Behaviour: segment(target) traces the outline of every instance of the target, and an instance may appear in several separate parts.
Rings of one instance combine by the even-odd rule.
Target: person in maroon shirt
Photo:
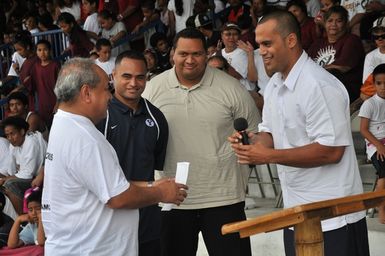
[[[326,37],[316,40],[311,46],[308,51],[309,56],[315,60],[319,65],[323,67],[338,78],[345,86],[349,94],[350,102],[352,102],[360,96],[360,89],[362,82],[362,73],[365,54],[363,46],[360,38],[348,32],[348,12],[343,6],[334,6],[325,13],[324,17]]]
[[[26,90],[28,93],[29,109],[34,112],[34,98],[32,85],[31,80],[31,71],[36,62],[38,62],[38,59],[35,53],[34,48],[31,37],[27,36],[23,36],[19,38],[14,42],[14,47],[21,57],[26,58],[21,67],[18,67],[16,63],[13,65],[17,73],[18,71],[20,85],[15,90]]]
[[[53,118],[54,109],[56,104],[56,97],[54,93],[54,88],[57,78],[60,66],[57,62],[52,60],[50,56],[51,44],[46,40],[40,40],[36,45],[36,50],[39,62],[34,65],[31,76],[33,87],[36,93],[38,98],[38,111],[42,119],[49,128],[51,125]]]
[[[69,37],[70,47],[64,51],[70,52],[71,57],[89,57],[90,51],[94,48],[94,44],[91,42],[86,33],[77,23],[73,15],[66,12],[62,12],[59,16],[57,21],[59,26],[65,34]]]
[[[309,50],[308,49],[314,41],[318,38],[316,30],[316,25],[313,18],[312,18],[307,15],[307,8],[305,4],[302,0],[293,0],[288,2],[286,6],[286,10],[292,13],[295,17],[300,25],[301,31],[301,40],[302,46],[305,51]]]

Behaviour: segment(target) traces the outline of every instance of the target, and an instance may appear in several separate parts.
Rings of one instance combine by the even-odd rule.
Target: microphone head
[[[248,123],[246,119],[244,118],[238,118],[234,120],[234,129],[238,131],[243,131],[247,129],[248,127]]]

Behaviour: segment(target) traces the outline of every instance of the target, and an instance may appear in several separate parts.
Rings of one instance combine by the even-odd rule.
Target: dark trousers
[[[355,223],[349,224],[345,226],[338,229],[325,232],[323,232],[324,240],[324,256],[369,256],[368,234],[367,229],[366,218],[363,219]],[[295,256],[295,252],[294,231],[289,229],[284,229],[284,240],[285,252],[286,256]]]
[[[195,256],[198,245],[198,234],[201,231],[207,249],[210,256],[251,256],[250,238],[240,239],[239,234],[221,235],[221,226],[228,223],[247,219],[244,211],[245,202],[235,204],[226,206],[202,209],[186,210],[178,210],[174,209],[168,212],[162,212],[161,244],[162,256]]]
[[[141,243],[139,245],[139,256],[159,256],[161,255],[160,239],[155,239],[157,240],[152,240],[147,242]]]

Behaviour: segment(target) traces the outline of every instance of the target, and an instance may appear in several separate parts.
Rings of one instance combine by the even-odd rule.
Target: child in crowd
[[[126,43],[120,45],[115,47],[115,45],[119,40],[123,39],[126,35],[127,34],[126,29],[124,23],[116,20],[116,15],[111,12],[107,10],[102,10],[98,15],[98,20],[100,25],[102,29],[101,34],[102,38],[104,38],[108,39],[113,47],[112,52],[112,56],[116,57],[118,54],[128,49],[128,44]]]
[[[94,44],[98,38],[98,36],[100,32],[100,26],[98,22],[98,12],[97,14],[98,6],[98,0],[83,0],[83,5],[82,5],[84,13],[88,15],[83,26],[83,28],[86,32],[88,36],[91,40]]]
[[[16,219],[9,234],[8,243],[8,248],[17,248],[26,245],[36,244],[37,245],[43,246],[45,242],[45,235],[42,223],[41,214],[41,200],[42,194],[41,190],[37,190],[32,192],[27,199],[28,214],[19,215]],[[25,222],[28,222],[28,224],[19,232],[20,225]]]
[[[159,67],[158,64],[156,53],[153,49],[146,49],[144,52],[144,56],[146,60],[147,66],[147,81],[149,81],[154,77],[162,72]]]
[[[98,58],[95,60],[95,64],[97,65],[105,71],[109,78],[109,81],[112,82],[112,72],[115,67],[115,57],[111,57],[111,49],[112,47],[110,41],[104,38],[100,38],[96,43],[96,53],[98,54]]]
[[[162,33],[156,33],[151,36],[150,41],[151,47],[154,48],[157,54],[158,65],[162,71],[168,70],[172,67],[170,63],[170,50],[169,43],[168,43],[166,35]]]
[[[43,163],[47,147],[47,143],[39,132],[28,132],[29,125],[26,121],[19,117],[7,117],[1,124],[5,134],[11,145],[9,149],[16,167],[16,172],[12,175],[4,176],[2,175],[0,179],[0,185],[3,185],[5,193],[9,198],[18,214],[22,214],[22,201],[26,190],[31,187],[31,181],[38,173]]]
[[[38,111],[44,123],[50,128],[52,122],[55,109],[56,101],[56,97],[54,91],[55,86],[60,67],[59,63],[51,59],[51,45],[48,40],[42,40],[38,41],[36,45],[36,51],[40,62],[36,63],[31,74],[33,87],[37,94],[38,102]]]
[[[57,22],[62,31],[69,37],[70,47],[64,51],[70,53],[71,57],[89,57],[91,51],[94,47],[94,44],[91,42],[86,33],[78,24],[72,14],[64,12],[59,15]]]
[[[160,17],[159,13],[156,11],[155,7],[155,3],[151,0],[145,0],[140,4],[143,16],[144,17],[142,22],[137,25],[132,32],[133,33],[137,33],[142,28],[146,26],[152,22],[158,20]],[[156,27],[153,27],[143,32],[145,47],[148,48],[150,47],[150,38],[155,32],[156,34]]]
[[[361,118],[360,130],[366,141],[366,148],[368,159],[371,159],[372,163],[377,171],[378,179],[376,187],[376,191],[385,189],[385,116],[385,64],[379,64],[373,71],[373,75],[376,92],[374,96],[364,102],[360,110],[359,115]],[[385,224],[385,205],[379,206],[379,221],[383,224]]]

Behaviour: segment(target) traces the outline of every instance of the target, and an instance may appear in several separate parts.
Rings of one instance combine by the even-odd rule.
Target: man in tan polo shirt
[[[169,137],[164,169],[164,176],[174,176],[177,162],[186,161],[190,162],[189,175],[187,181],[189,188],[189,196],[184,203],[170,211],[162,213],[162,226],[161,237],[162,255],[195,255],[197,250],[198,232],[202,232],[209,255],[240,255],[244,256],[251,255],[250,243],[249,239],[240,239],[237,234],[222,236],[220,232],[221,226],[226,223],[245,219],[244,207],[245,193],[249,171],[248,166],[242,166],[237,163],[237,159],[226,139],[233,131],[233,122],[236,118],[243,117],[247,119],[250,131],[256,131],[257,127],[258,113],[254,102],[247,90],[237,80],[220,70],[206,65],[206,43],[204,35],[196,29],[185,29],[177,34],[174,45],[175,53],[174,57],[175,67],[153,78],[147,85],[143,95],[164,113],[169,125]]]

